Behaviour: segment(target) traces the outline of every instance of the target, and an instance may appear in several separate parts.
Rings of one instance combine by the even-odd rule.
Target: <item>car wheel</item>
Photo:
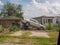
[[[29,26],[30,26],[30,23],[28,22],[25,23]]]
[[[46,30],[42,27],[40,27],[40,30]]]
[[[42,27],[36,29],[40,30],[46,30]]]

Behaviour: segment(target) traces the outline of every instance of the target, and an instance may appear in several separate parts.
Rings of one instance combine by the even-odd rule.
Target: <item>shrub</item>
[[[9,29],[10,33],[12,31],[18,31],[20,28],[16,26],[11,26]]]
[[[1,33],[4,29],[1,24],[0,26],[0,31]]]
[[[52,23],[48,23],[46,24],[45,25],[47,30],[51,30],[54,29],[54,25]]]
[[[59,31],[60,30],[60,26],[55,26],[54,30],[55,29],[57,31]]]

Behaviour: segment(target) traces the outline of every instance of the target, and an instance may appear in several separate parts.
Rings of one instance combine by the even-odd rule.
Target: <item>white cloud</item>
[[[59,2],[55,2],[51,3],[50,2],[46,0],[45,3],[37,3],[36,0],[32,0],[34,5],[39,9],[44,9],[42,10],[48,13],[50,13],[50,11],[54,14],[58,14],[58,13],[60,9],[59,10],[60,6],[60,3]],[[55,8],[55,9],[54,10],[54,8]]]
[[[0,5],[5,5],[1,2],[0,0]]]
[[[38,16],[43,15],[48,15],[52,14],[52,15],[56,14],[60,14],[60,0],[45,0],[45,2],[43,3],[39,3],[35,1],[37,0],[32,0],[31,4],[29,4],[25,7],[24,12],[24,14],[25,18],[29,18]]]

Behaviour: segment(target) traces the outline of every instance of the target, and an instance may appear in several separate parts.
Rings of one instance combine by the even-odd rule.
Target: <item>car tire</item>
[[[25,23],[29,25],[27,26],[30,26],[30,23],[28,22]]]
[[[46,30],[42,27],[40,27],[40,30]]]
[[[38,30],[46,30],[42,27],[38,28],[36,29]]]

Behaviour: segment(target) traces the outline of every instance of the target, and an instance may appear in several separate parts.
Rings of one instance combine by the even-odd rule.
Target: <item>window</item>
[[[38,23],[38,21],[33,19],[29,19],[32,21]]]
[[[57,19],[56,23],[58,24],[59,23]]]
[[[48,24],[50,22],[51,23],[54,21],[52,19],[48,19]]]

